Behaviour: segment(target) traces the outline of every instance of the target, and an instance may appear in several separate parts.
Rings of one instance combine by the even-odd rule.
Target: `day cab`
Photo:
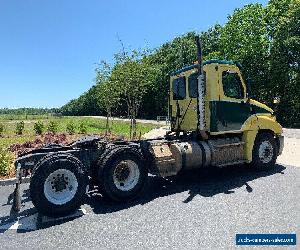
[[[264,104],[250,98],[250,86],[247,81],[243,78],[242,69],[240,64],[232,61],[216,60],[212,60],[203,62],[203,70],[205,90],[204,94],[205,98],[204,112],[205,118],[205,129],[210,139],[217,138],[225,138],[228,136],[240,136],[243,143],[243,151],[245,162],[252,163],[254,151],[257,150],[258,155],[267,154],[271,150],[273,142],[266,139],[272,137],[276,143],[276,152],[276,156],[282,153],[283,145],[282,127],[276,120],[273,110]],[[186,133],[197,130],[198,114],[197,104],[198,92],[198,73],[197,69],[198,65],[194,64],[177,71],[171,75],[170,83],[169,110],[171,121],[171,130]],[[262,141],[259,149],[254,148],[255,142],[258,138]]]

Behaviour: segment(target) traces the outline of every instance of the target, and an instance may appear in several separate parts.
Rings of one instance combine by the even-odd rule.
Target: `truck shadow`
[[[187,197],[181,202],[186,203],[191,202],[195,196],[211,197],[221,193],[234,195],[236,189],[244,187],[247,192],[251,193],[254,189],[247,183],[259,178],[270,176],[276,174],[284,174],[285,167],[281,165],[277,165],[271,170],[260,172],[251,169],[244,165],[232,166],[221,169],[216,168],[212,168],[190,171],[182,173],[174,177],[164,178],[153,176],[149,176],[147,185],[143,194],[138,198],[130,202],[116,203],[106,199],[96,190],[91,190],[85,198],[83,203],[90,206],[92,210],[95,214],[101,214],[112,213],[138,205],[143,205],[152,201],[158,198],[178,193],[187,192]],[[29,190],[25,189],[22,196],[22,205],[24,209],[18,214],[14,214],[12,209],[10,215],[0,217],[0,233],[10,230],[17,221],[23,226],[16,228],[16,232],[21,233],[43,229],[61,224],[75,219],[83,215],[63,217],[44,223],[41,215],[37,214],[35,209],[30,202],[29,194]],[[1,206],[12,206],[12,197],[8,197],[7,202]]]
[[[89,197],[86,202],[93,209],[94,213],[99,214],[111,213],[137,205],[142,205],[160,197],[163,197],[174,194],[188,191],[188,196],[181,202],[186,203],[191,202],[195,196],[211,197],[220,193],[229,194],[235,194],[235,189],[244,187],[247,192],[251,193],[254,189],[247,183],[259,178],[270,176],[276,174],[284,174],[285,167],[277,164],[274,168],[264,171],[258,171],[250,168],[245,165],[232,166],[220,169],[221,168],[211,168],[189,171],[179,174],[178,176],[166,178],[161,178],[153,176],[150,177],[146,188],[143,194],[136,200],[120,204],[109,201],[104,198],[97,192],[91,192]]]

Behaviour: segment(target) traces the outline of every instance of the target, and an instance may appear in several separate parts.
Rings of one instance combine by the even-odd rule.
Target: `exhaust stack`
[[[199,36],[195,37],[197,47],[198,67],[198,101],[197,99],[198,105],[198,129],[203,139],[208,139],[208,137],[205,131],[206,127],[205,120],[205,87],[203,71],[202,46],[201,43]]]

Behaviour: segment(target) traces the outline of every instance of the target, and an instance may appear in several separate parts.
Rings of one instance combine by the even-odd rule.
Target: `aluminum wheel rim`
[[[47,178],[44,184],[44,194],[47,200],[52,203],[56,205],[62,205],[72,200],[74,197],[77,191],[78,187],[78,182],[76,177],[72,171],[65,169],[58,169],[50,174]]]
[[[130,160],[123,160],[118,164],[114,170],[113,177],[113,181],[117,189],[118,189],[122,191],[129,191],[133,189],[137,184],[139,180],[140,174],[140,172],[138,166],[134,161]],[[121,176],[124,175],[124,171],[126,176]]]
[[[268,141],[264,141],[260,144],[259,151],[259,156],[260,160],[264,163],[268,163],[272,160],[273,156],[273,148],[272,144]]]

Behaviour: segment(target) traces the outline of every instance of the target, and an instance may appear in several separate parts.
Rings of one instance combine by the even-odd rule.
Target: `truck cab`
[[[228,136],[236,135],[241,137],[244,144],[244,157],[247,162],[252,162],[252,153],[255,140],[259,132],[267,132],[273,135],[277,145],[278,155],[282,150],[283,140],[282,135],[282,128],[276,120],[273,110],[264,104],[249,98],[249,87],[243,77],[240,64],[232,61],[216,60],[211,60],[203,62],[204,101],[204,108],[203,112],[205,123],[205,130],[209,137]],[[197,130],[198,126],[198,77],[198,65],[196,64],[178,70],[171,75],[170,82],[169,110],[171,123],[171,131],[187,133]]]

